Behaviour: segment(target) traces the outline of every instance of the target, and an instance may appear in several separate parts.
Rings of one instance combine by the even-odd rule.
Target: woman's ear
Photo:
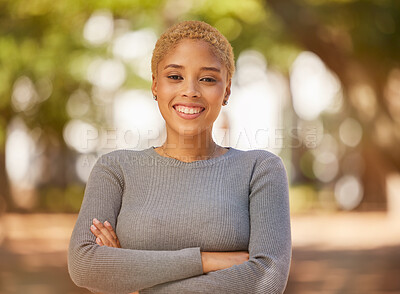
[[[152,77],[152,86],[151,88],[153,96],[157,97],[157,80],[153,74]]]
[[[231,80],[230,78],[227,84],[225,92],[225,96],[228,98],[230,96],[231,92]]]
[[[225,90],[224,101],[227,101],[228,100],[231,93],[231,80],[230,78],[228,82]]]

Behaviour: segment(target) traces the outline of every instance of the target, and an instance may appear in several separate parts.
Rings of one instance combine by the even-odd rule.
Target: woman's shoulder
[[[130,149],[116,149],[102,154],[101,157],[114,157],[114,158],[122,156],[139,156],[143,155],[146,151],[147,149],[140,150]]]
[[[246,150],[241,150],[233,148],[236,154],[237,154],[242,158],[246,160],[254,161],[255,163],[259,163],[259,164],[265,161],[275,162],[278,161],[282,161],[281,157],[267,150],[262,149]]]
[[[259,149],[249,150],[245,151],[241,150],[235,150],[238,155],[238,158],[240,158],[239,162],[238,162],[240,166],[247,166],[251,168],[252,175],[259,174],[267,174],[274,173],[281,174],[286,173],[286,168],[284,163],[281,157],[271,152],[271,151]]]

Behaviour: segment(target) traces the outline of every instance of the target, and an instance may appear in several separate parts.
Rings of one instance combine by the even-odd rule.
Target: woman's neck
[[[204,132],[193,136],[177,134],[167,131],[167,138],[165,142],[161,147],[156,149],[156,150],[160,155],[177,159],[181,161],[190,162],[200,160],[204,160],[219,156],[226,152],[227,150],[219,146],[213,141],[212,137],[211,132]]]

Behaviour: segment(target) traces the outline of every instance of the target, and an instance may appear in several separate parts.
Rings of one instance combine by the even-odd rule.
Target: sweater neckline
[[[235,153],[236,149],[231,147],[223,147],[229,150],[228,151],[221,155],[210,159],[200,160],[195,161],[191,162],[187,162],[181,161],[177,159],[168,157],[165,157],[157,153],[155,150],[156,147],[152,146],[151,147],[144,150],[145,153],[150,156],[154,158],[159,162],[163,164],[171,166],[184,167],[197,167],[208,166],[225,159],[229,157],[234,153]]]

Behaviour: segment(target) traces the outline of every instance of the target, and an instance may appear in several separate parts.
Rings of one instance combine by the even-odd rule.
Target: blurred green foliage
[[[78,212],[80,208],[83,199],[84,189],[83,185],[72,184],[65,189],[61,187],[48,187],[39,189],[39,202],[36,208],[37,211],[50,212],[56,213],[65,212]]]
[[[110,11],[115,20],[126,20],[131,31],[149,27],[158,35],[171,24],[186,19],[203,20],[218,28],[231,42],[236,57],[245,49],[259,50],[266,58],[269,67],[277,69],[287,75],[294,60],[299,52],[305,49],[315,52],[338,76],[344,87],[344,96],[353,83],[362,81],[370,84],[376,92],[378,108],[376,118],[362,121],[368,137],[363,143],[373,145],[374,129],[377,119],[382,117],[393,123],[393,129],[399,129],[399,120],[392,115],[384,97],[384,85],[391,70],[400,66],[400,1],[388,0],[245,0],[201,0],[157,0],[151,1],[129,0],[82,0],[76,1],[24,0],[0,0],[0,184],[5,179],[4,156],[6,129],[12,119],[17,116],[22,117],[29,128],[41,130],[45,150],[53,148],[67,149],[62,134],[64,126],[70,119],[66,110],[66,104],[71,94],[80,89],[90,95],[92,86],[86,77],[87,66],[97,57],[112,58],[110,43],[97,46],[90,45],[83,37],[83,29],[86,22],[95,11]],[[83,194],[82,187],[59,181],[54,184],[54,178],[49,177],[49,181],[40,191],[40,208],[52,211],[78,211]],[[32,81],[38,96],[37,103],[25,111],[18,110],[10,103],[15,82],[24,75]],[[122,87],[150,89],[150,82],[127,70],[127,77]],[[298,162],[300,170],[307,180],[315,180],[311,167],[313,160],[311,153],[305,152]],[[395,151],[400,138],[382,152],[395,166],[400,167],[400,155]],[[100,127],[104,120],[97,110],[99,106],[92,100],[91,110],[85,118]],[[315,193],[305,187],[292,190],[311,203],[316,200]],[[335,120],[357,113],[358,104],[345,105],[343,115]],[[57,151],[60,159],[69,151]],[[303,202],[294,206],[302,209]],[[334,127],[328,123],[333,132]]]
[[[299,213],[308,212],[313,209],[318,209],[318,195],[316,190],[312,185],[297,185],[290,187],[289,193],[290,195],[290,209],[292,213]]]
[[[286,41],[279,21],[265,7],[261,1],[254,0],[242,1],[206,1],[182,3],[182,1],[128,1],[124,0],[108,1],[52,1],[44,0],[24,1],[20,0],[10,1],[1,0],[0,5],[0,94],[0,113],[7,122],[16,114],[10,102],[14,82],[21,76],[27,76],[32,80],[41,94],[40,81],[51,81],[52,88],[50,97],[43,96],[42,101],[26,112],[19,113],[30,127],[50,128],[61,138],[63,126],[69,119],[65,109],[66,101],[73,91],[79,88],[90,91],[91,86],[85,78],[88,63],[96,56],[110,57],[110,49],[107,45],[95,47],[87,44],[83,38],[83,27],[92,13],[98,10],[107,10],[112,12],[115,19],[125,19],[129,21],[132,30],[148,27],[152,28],[159,34],[172,23],[184,19],[198,19],[207,21],[218,28],[230,38],[237,56],[242,50],[250,48],[258,49],[265,54],[272,63],[287,69],[295,57],[297,51],[295,45]],[[150,84],[130,71],[125,85],[149,89]],[[170,13],[177,7],[182,5],[189,8],[171,19]]]
[[[131,31],[149,27],[159,35],[170,25],[180,20],[191,19],[203,20],[220,29],[232,43],[236,56],[245,49],[257,49],[264,54],[272,64],[286,71],[298,51],[296,45],[286,39],[282,26],[279,21],[266,7],[262,1],[256,0],[193,1],[165,0],[149,1],[129,0],[64,1],[34,0],[30,1],[16,0],[8,1],[0,0],[0,155],[4,158],[4,146],[7,126],[17,116],[24,120],[29,129],[41,130],[37,143],[41,144],[44,155],[54,162],[67,160],[68,151],[63,138],[63,129],[70,118],[66,110],[66,105],[71,94],[79,90],[91,96],[92,86],[86,77],[89,64],[96,58],[113,58],[110,42],[94,47],[83,38],[83,31],[85,24],[92,14],[98,11],[109,11],[115,20],[126,20]],[[66,176],[61,167],[57,174],[50,175],[39,189],[39,203],[37,209],[55,212],[66,211],[78,211],[84,191],[70,181],[65,183],[66,179],[75,177]],[[25,110],[16,109],[11,100],[16,81],[23,76],[30,80],[38,96],[34,105]],[[150,89],[150,82],[137,75],[126,64],[127,76],[122,88]],[[106,123],[96,102],[90,99],[90,110],[83,119],[88,121],[100,128]],[[5,170],[1,170],[0,175],[5,178]]]

